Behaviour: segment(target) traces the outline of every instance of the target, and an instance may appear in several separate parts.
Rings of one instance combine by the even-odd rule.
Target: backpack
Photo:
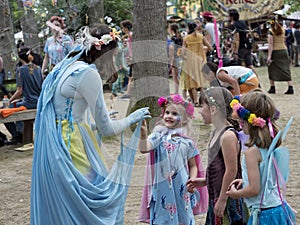
[[[252,49],[253,41],[254,40],[250,29],[249,30],[245,22],[246,21],[241,20],[234,22],[234,27],[235,31],[239,33],[240,43],[240,44],[244,44],[244,47],[247,49]]]
[[[290,44],[294,43],[295,40],[294,35],[292,31],[293,30],[286,30],[286,38],[287,36],[286,40],[288,44],[289,42]]]

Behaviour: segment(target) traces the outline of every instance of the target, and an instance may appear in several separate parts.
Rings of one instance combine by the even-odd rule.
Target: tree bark
[[[23,16],[22,17],[21,23],[23,34],[24,42],[25,46],[30,48],[32,49],[39,54],[41,54],[40,48],[41,50],[41,48],[38,36],[38,30],[36,21],[38,21],[35,18],[35,14],[33,10],[29,8],[28,8],[24,10],[25,12]]]
[[[158,116],[157,113],[161,113],[157,106],[157,98],[163,95],[165,96],[169,95],[170,89],[169,91],[168,69],[167,44],[166,40],[167,35],[166,6],[166,0],[134,0],[133,21],[133,69],[134,85],[130,93],[131,97],[129,112],[134,111],[132,110],[140,107],[138,106],[149,106],[152,112],[151,113],[155,112],[152,117]]]
[[[8,0],[2,0],[0,6],[0,55],[2,56],[3,60],[4,67],[7,75],[9,70],[14,77],[14,73],[15,61],[17,52],[14,37],[13,23],[12,22],[10,9]]]
[[[104,6],[103,1],[105,0],[88,0],[88,17],[89,25],[91,25],[95,23],[102,23],[104,22],[103,17],[104,19]]]

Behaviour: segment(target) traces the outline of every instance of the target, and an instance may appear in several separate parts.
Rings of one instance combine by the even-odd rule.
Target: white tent
[[[300,20],[300,11],[297,11],[287,16],[287,19],[292,20]]]

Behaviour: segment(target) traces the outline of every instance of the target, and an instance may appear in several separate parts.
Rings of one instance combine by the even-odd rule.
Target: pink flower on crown
[[[167,98],[163,97],[160,97],[158,100],[158,104],[161,108],[162,107],[167,104],[168,104],[168,102]]]
[[[194,113],[194,108],[192,104],[190,103],[189,102],[185,108],[188,115],[192,117]]]
[[[175,94],[172,98],[173,103],[176,104],[180,104],[184,103],[184,101],[182,97],[178,94]]]

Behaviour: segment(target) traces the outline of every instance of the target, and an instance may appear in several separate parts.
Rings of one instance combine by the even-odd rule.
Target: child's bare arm
[[[152,145],[147,140],[147,125],[146,120],[144,120],[141,127],[141,130],[139,142],[139,149],[141,153],[147,153],[152,149]]]
[[[197,176],[198,171],[195,159],[195,157],[192,158],[188,160],[189,172],[190,179],[196,178]]]
[[[248,174],[249,185],[247,187],[243,187],[243,189],[236,190],[239,188],[235,186],[237,185],[232,185],[230,186],[230,190],[226,192],[227,195],[233,198],[244,197],[248,198],[249,197],[253,197],[258,195],[260,191],[260,181],[259,164],[260,160],[261,162],[261,157],[259,151],[256,147],[251,147],[245,151],[246,163]]]
[[[234,132],[233,132],[229,130],[223,134],[221,141],[222,151],[224,159],[225,167],[225,172],[223,177],[222,184],[219,197],[217,202],[214,208],[214,211],[217,216],[222,217],[224,216],[224,212],[227,202],[227,197],[226,192],[228,188],[231,183],[235,178],[238,170],[237,165],[238,164],[237,157],[239,149],[238,148],[238,141]]]
[[[204,177],[202,178],[197,178],[189,179],[186,184],[188,188],[194,189],[193,188],[206,186],[206,178]]]
[[[198,169],[197,170],[197,165],[195,159],[195,157],[192,158],[188,160],[189,174],[190,178],[189,180],[197,179]],[[187,190],[192,193],[194,192],[196,188],[195,185],[191,184],[189,186],[187,182]]]

